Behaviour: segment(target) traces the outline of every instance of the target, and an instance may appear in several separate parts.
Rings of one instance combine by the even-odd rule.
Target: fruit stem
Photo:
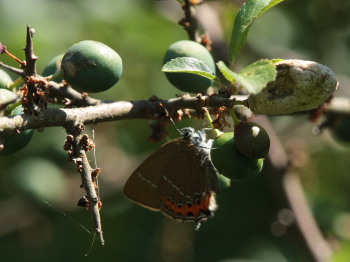
[[[208,110],[206,109],[205,108],[205,113],[206,119],[213,131],[215,136],[216,137],[222,134],[221,133],[221,132],[213,126],[212,121],[213,121]]]
[[[232,107],[231,109],[230,107],[229,112],[234,122],[234,127],[235,127],[242,121],[238,119]]]
[[[8,89],[11,89],[9,90],[14,91],[13,89],[17,86],[24,82],[24,79],[21,77],[20,77],[14,81],[10,84],[8,85]]]
[[[14,103],[7,106],[5,112],[6,115],[11,115],[13,110],[16,109],[20,104],[21,106],[21,101],[18,101]]]
[[[219,87],[224,89],[227,87],[225,85],[219,77],[216,77],[214,80],[218,87],[219,85]]]
[[[52,81],[60,77],[63,77],[63,72],[61,69],[59,70],[55,73],[54,74],[47,77],[46,78],[48,81]]]
[[[7,50],[6,46],[2,45],[1,44],[2,49],[1,50],[1,54],[5,54],[4,53],[13,59],[17,62],[22,66],[25,66],[25,62],[21,60]]]

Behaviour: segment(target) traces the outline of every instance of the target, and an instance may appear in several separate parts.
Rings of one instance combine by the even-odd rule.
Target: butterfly
[[[124,193],[126,197],[142,206],[155,211],[159,211],[171,218],[180,221],[187,221],[194,222],[198,224],[212,217],[217,208],[215,197],[217,192],[219,192],[219,186],[215,169],[211,163],[210,156],[211,140],[207,141],[205,132],[202,130],[195,132],[193,128],[189,127],[180,130],[182,137],[170,141],[166,143],[153,153],[131,174],[124,187]]]

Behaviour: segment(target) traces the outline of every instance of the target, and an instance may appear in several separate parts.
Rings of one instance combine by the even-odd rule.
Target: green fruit
[[[13,81],[9,75],[4,70],[0,69],[0,89],[7,88],[9,84],[13,82]]]
[[[231,187],[231,179],[228,178],[222,175],[218,174],[217,173],[218,183],[219,181],[219,186],[220,190],[221,190]]]
[[[192,57],[202,61],[215,74],[216,70],[214,61],[209,51],[205,47],[198,43],[193,41],[187,40],[183,40],[174,43],[169,47],[164,57],[163,64],[168,62],[172,59],[180,57]],[[165,74],[170,83],[180,90],[185,92],[196,93],[200,93],[204,92],[213,84],[212,80],[197,75],[186,73],[174,73],[166,72]]]
[[[214,166],[217,169],[219,173],[231,179],[236,180],[242,180],[249,179],[256,176],[261,172],[263,165],[264,159],[255,159],[249,158],[243,155],[238,151],[234,145],[234,132],[225,133],[217,137],[213,142],[211,152],[211,159]]]
[[[3,104],[8,103],[18,98],[16,94],[12,92],[7,89],[1,89],[0,87],[0,104]]]
[[[7,107],[3,108],[0,112],[0,116],[7,115],[11,114],[11,111],[8,111],[11,109],[7,109],[10,107],[8,107],[9,103],[13,103],[14,102],[18,99],[18,96],[14,93],[7,89],[1,89],[0,87],[0,105],[3,104],[8,104]]]
[[[119,81],[122,74],[122,61],[119,55],[112,49],[106,45],[96,41],[86,40],[74,44],[65,54],[62,60],[61,69],[63,73],[63,77],[72,87],[78,91],[95,93],[104,91],[110,88]]]
[[[341,144],[345,146],[350,146],[350,118],[340,118],[336,120],[330,128],[332,136]]]
[[[12,134],[3,138],[0,138],[4,146],[4,150],[0,151],[0,156],[9,155],[14,153],[22,149],[28,145],[32,138],[34,131],[32,130],[25,130],[18,134]],[[18,106],[15,110],[12,111],[12,115],[16,115],[24,113],[21,111],[23,110],[22,106]]]
[[[234,144],[236,148],[242,154],[247,157],[256,159],[265,158],[269,152],[270,144],[270,140],[268,135],[264,128],[257,124],[252,122],[242,121],[235,127],[235,135]]]
[[[60,70],[61,66],[62,59],[64,55],[65,54],[61,54],[55,57],[51,60],[49,62],[44,69],[42,73],[42,76],[48,76],[52,75],[56,73]],[[58,83],[62,81],[63,79],[62,77],[58,77],[53,80],[54,81]]]

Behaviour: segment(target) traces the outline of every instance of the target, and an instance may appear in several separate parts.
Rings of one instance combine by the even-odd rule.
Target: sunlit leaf
[[[201,61],[195,58],[189,57],[179,57],[181,58],[176,58],[171,60],[165,64],[163,65],[162,70],[163,72],[182,73],[189,73],[199,75],[206,78],[214,80],[216,77],[212,71]]]
[[[275,80],[277,73],[276,67],[275,66],[273,62],[269,60],[260,60],[248,66],[242,70],[239,74],[241,76],[251,85],[247,86],[243,86],[252,94],[256,94],[260,92],[267,84],[268,83]]]
[[[236,16],[230,42],[229,58],[232,65],[237,55],[243,46],[247,37],[248,32],[253,22],[260,16],[269,9],[283,1],[284,0],[247,0],[241,8]]]
[[[267,84],[268,83],[275,80],[277,73],[274,63],[270,60],[261,60],[252,64],[245,68],[238,74],[232,71],[221,61],[217,63],[218,68],[225,78],[232,83],[237,83],[248,90],[252,94],[256,94],[262,91]]]

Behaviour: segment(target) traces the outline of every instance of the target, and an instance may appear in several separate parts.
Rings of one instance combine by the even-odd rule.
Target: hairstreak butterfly
[[[168,142],[152,154],[134,171],[125,184],[124,191],[125,196],[131,200],[145,207],[155,211],[160,211],[167,216],[176,220],[183,221],[191,221],[198,224],[213,215],[216,208],[215,194],[219,191],[219,187],[216,172],[211,162],[209,153],[211,145],[211,141],[206,141],[206,136],[203,130],[195,132],[193,128],[189,127],[180,130],[183,136]]]

